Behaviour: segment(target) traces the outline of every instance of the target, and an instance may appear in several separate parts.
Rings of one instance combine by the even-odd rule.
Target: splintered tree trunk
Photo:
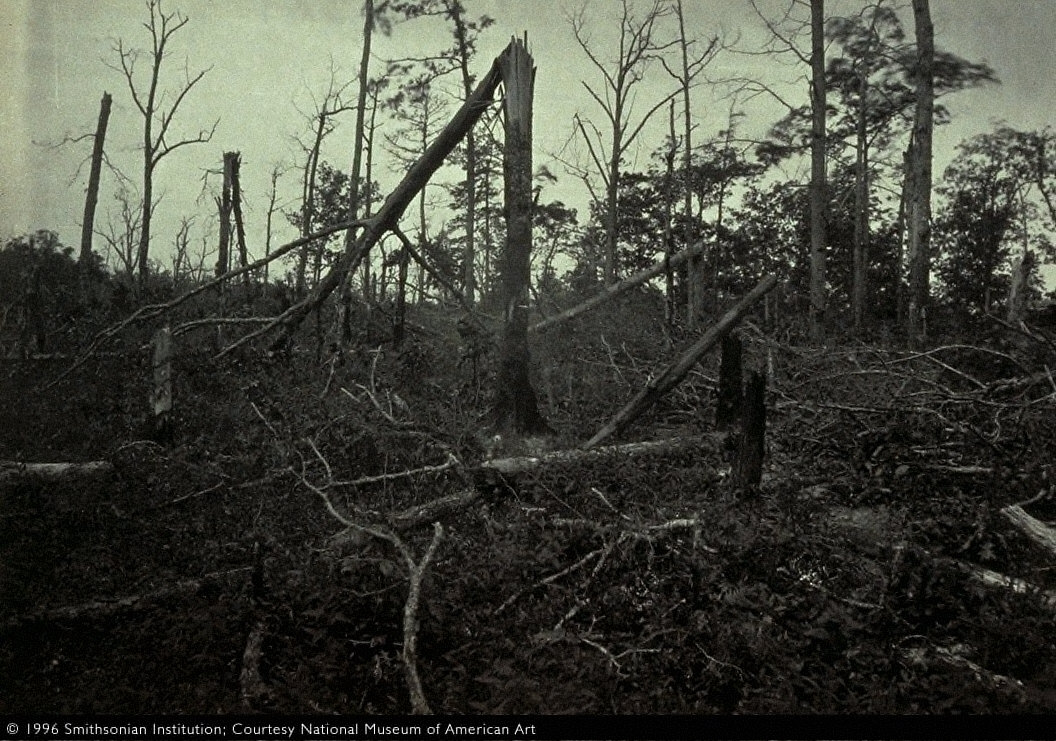
[[[230,155],[231,204],[235,228],[237,245],[239,253],[239,266],[244,269],[248,264],[248,253],[246,242],[243,216],[241,207],[240,172],[241,157],[239,152],[232,152],[225,155],[225,174],[228,168],[227,159]],[[247,271],[243,276],[243,282],[248,285],[250,277]]]
[[[931,212],[932,141],[934,106],[934,32],[928,0],[913,0],[918,59],[917,72],[917,97],[912,138],[909,179],[911,184],[911,195],[907,203],[908,230],[909,290],[906,323],[906,336],[911,345],[918,344],[924,332],[924,317],[929,291]]]
[[[754,370],[749,377],[745,397],[744,420],[736,457],[733,467],[733,479],[735,487],[740,490],[752,489],[760,484],[765,446],[764,444],[766,420],[765,400],[766,376]]]
[[[221,276],[230,271],[231,214],[232,210],[232,186],[238,153],[234,152],[225,152],[223,156],[223,180],[221,196],[217,201],[219,216],[219,234],[218,257],[214,272],[217,277]]]
[[[716,430],[723,431],[730,429],[740,415],[742,403],[742,343],[736,332],[732,332],[723,338],[718,391],[715,419]]]
[[[507,231],[502,270],[505,305],[505,319],[500,348],[500,364],[493,413],[493,426],[496,431],[514,431],[524,433],[544,432],[550,430],[538,409],[536,396],[529,377],[528,316],[529,301],[530,257],[532,242],[532,108],[534,73],[533,61],[522,41],[515,39],[500,56],[499,61],[504,87],[505,137],[504,166]]]
[[[80,260],[83,264],[90,261],[92,253],[92,239],[94,224],[94,216],[97,203],[105,139],[112,99],[110,93],[104,92],[101,101],[100,110],[94,142],[82,225]]]

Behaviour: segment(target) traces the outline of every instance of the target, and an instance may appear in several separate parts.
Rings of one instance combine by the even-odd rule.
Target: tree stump
[[[717,431],[728,431],[738,419],[740,415],[743,395],[742,388],[742,343],[736,332],[732,332],[723,338],[720,368],[718,395],[715,414],[715,427]]]
[[[744,401],[742,430],[733,467],[733,484],[739,490],[744,491],[757,488],[761,480],[766,418],[765,402],[766,376],[753,370],[748,380]]]

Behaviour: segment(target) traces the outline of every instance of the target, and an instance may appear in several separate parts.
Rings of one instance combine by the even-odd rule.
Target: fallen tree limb
[[[1028,514],[1020,505],[1011,505],[1001,509],[1001,514],[1037,544],[1049,551],[1052,555],[1056,556],[1056,529],[1049,526]]]
[[[608,287],[596,295],[577,305],[529,326],[529,332],[541,332],[555,325],[572,319],[614,298],[625,291],[642,284],[662,273],[665,269],[664,261],[660,261],[651,267],[634,274]],[[674,268],[691,258],[698,256],[704,251],[704,245],[702,241],[687,249],[672,256],[669,262],[669,267]]]
[[[680,383],[706,352],[732,330],[754,304],[777,285],[777,276],[770,275],[763,279],[702,336],[656,378],[652,380],[592,438],[583,445],[584,449],[592,448],[612,435],[622,431],[643,413],[650,408],[668,391]]]
[[[109,461],[92,461],[80,463],[70,462],[42,463],[29,463],[13,461],[0,461],[0,484],[19,482],[55,483],[74,478],[88,478],[104,475],[112,471],[113,467]]]
[[[247,574],[252,571],[253,566],[247,566],[210,574],[197,579],[185,579],[155,591],[137,594],[111,600],[98,600],[73,606],[49,609],[10,618],[3,623],[3,629],[8,630],[31,623],[75,620],[88,616],[94,617],[107,616],[129,609],[134,609],[145,603],[178,595],[196,591],[206,584],[240,574]]]

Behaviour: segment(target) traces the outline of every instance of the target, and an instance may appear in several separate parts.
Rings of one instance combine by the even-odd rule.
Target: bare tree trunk
[[[317,125],[313,145],[309,151],[302,186],[301,227],[302,236],[312,233],[316,176],[320,149],[326,128],[326,111],[322,109],[318,115]],[[307,242],[299,255],[295,277],[295,290],[298,297],[304,296],[306,287],[306,272],[309,253],[313,245]]]
[[[742,343],[736,332],[730,332],[722,341],[719,382],[715,413],[715,429],[719,431],[728,431],[741,416],[743,395],[742,380]]]
[[[549,428],[538,409],[536,396],[529,377],[528,319],[530,268],[532,241],[532,104],[535,71],[532,58],[523,43],[515,38],[499,58],[505,92],[504,102],[506,143],[504,152],[505,204],[507,219],[507,232],[502,273],[505,303],[505,321],[500,346],[500,363],[493,413],[494,430],[525,433],[546,432]]]
[[[249,262],[241,203],[240,172],[241,157],[239,152],[233,152],[231,166],[231,202],[234,221],[236,238],[239,254],[240,267],[245,268]],[[243,284],[248,286],[250,279],[250,275],[247,271],[243,276]],[[247,291],[247,300],[249,295]]]
[[[470,130],[465,139],[466,152],[465,173],[466,201],[465,226],[465,238],[463,254],[463,295],[467,304],[472,307],[476,302],[475,243],[476,213],[476,187],[477,153],[474,133]],[[470,51],[468,47],[466,29],[462,14],[463,10],[460,2],[447,2],[448,10],[455,27],[455,37],[459,52],[459,63],[462,79],[464,96],[468,98],[472,91],[472,81],[469,69]]]
[[[683,160],[684,216],[684,244],[687,248],[694,243],[694,217],[692,205],[691,173],[692,167],[692,136],[691,95],[692,77],[690,73],[689,44],[686,35],[683,6],[680,0],[675,5],[679,28],[679,39],[682,67],[681,83],[683,104],[684,136],[682,156]],[[686,271],[687,277],[687,327],[695,330],[699,324],[704,304],[704,256],[700,255],[689,260]]]
[[[824,342],[826,317],[826,253],[827,231],[826,218],[827,204],[826,147],[826,98],[824,44],[824,0],[811,0],[812,71],[811,90],[812,122],[811,147],[810,222],[810,330],[813,342]]]
[[[675,134],[675,127],[674,100],[672,99],[669,110],[669,134],[670,142],[665,157],[666,167],[664,185],[664,257],[663,261],[665,280],[665,320],[669,334],[674,326],[676,315],[674,276],[671,264],[671,259],[674,253],[673,234],[674,167],[674,162],[677,149]]]
[[[917,48],[917,100],[913,126],[910,168],[911,196],[907,203],[908,227],[908,251],[910,275],[906,325],[907,340],[912,345],[918,345],[926,331],[924,321],[929,292],[931,214],[932,139],[934,108],[934,32],[928,0],[912,0]]]
[[[80,261],[85,264],[91,261],[92,254],[92,241],[94,226],[94,218],[97,203],[105,139],[111,107],[112,99],[110,93],[104,92],[102,97],[96,132],[94,138],[92,156],[83,217],[80,254]]]
[[[280,175],[280,170],[278,166],[274,166],[271,175],[271,188],[268,208],[266,216],[265,251],[264,258],[266,259],[270,256],[271,250],[273,219],[274,214],[276,210],[277,192],[277,181]],[[269,272],[270,262],[265,262],[263,269],[263,284],[266,292],[269,279]]]
[[[232,198],[232,191],[235,169],[238,156],[237,152],[226,152],[223,156],[223,180],[221,196],[217,201],[219,216],[219,235],[218,256],[214,274],[218,277],[230,271],[230,257]]]
[[[364,22],[362,52],[359,70],[353,157],[350,178],[349,220],[357,220],[362,200],[361,167],[365,137],[366,104],[371,43],[374,23],[374,0],[364,0]],[[340,332],[341,341],[346,344],[351,341],[352,334],[351,321],[352,285],[352,274],[346,277],[341,293]],[[351,228],[346,232],[344,249],[347,253],[353,248],[355,239],[355,230]]]
[[[746,389],[744,403],[744,419],[736,456],[733,466],[732,476],[735,488],[743,492],[751,490],[760,485],[762,472],[762,463],[765,451],[765,434],[766,416],[765,403],[766,375],[753,371],[750,375]]]
[[[859,105],[856,138],[856,177],[855,190],[856,212],[853,252],[852,310],[855,332],[861,332],[865,321],[865,310],[867,287],[869,224],[869,188],[867,124],[867,91],[868,79],[866,74],[860,74]]]
[[[1025,247],[1013,269],[1009,293],[1007,311],[1007,322],[1017,325],[1022,320],[1025,309],[1030,277],[1035,264],[1035,254]]]

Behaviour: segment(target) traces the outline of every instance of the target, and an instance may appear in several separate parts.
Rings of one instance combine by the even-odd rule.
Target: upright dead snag
[[[82,226],[80,261],[85,264],[89,262],[92,256],[92,240],[94,219],[98,195],[106,132],[111,109],[112,97],[109,93],[104,91],[101,101],[99,117],[93,143],[93,148]]]
[[[500,344],[500,362],[492,423],[495,431],[544,432],[550,429],[538,410],[537,399],[529,377],[528,320],[531,247],[532,243],[532,106],[534,75],[533,61],[524,44],[514,38],[498,59],[504,86],[505,138],[504,167],[507,232],[502,267],[502,274],[505,302],[505,321]]]

